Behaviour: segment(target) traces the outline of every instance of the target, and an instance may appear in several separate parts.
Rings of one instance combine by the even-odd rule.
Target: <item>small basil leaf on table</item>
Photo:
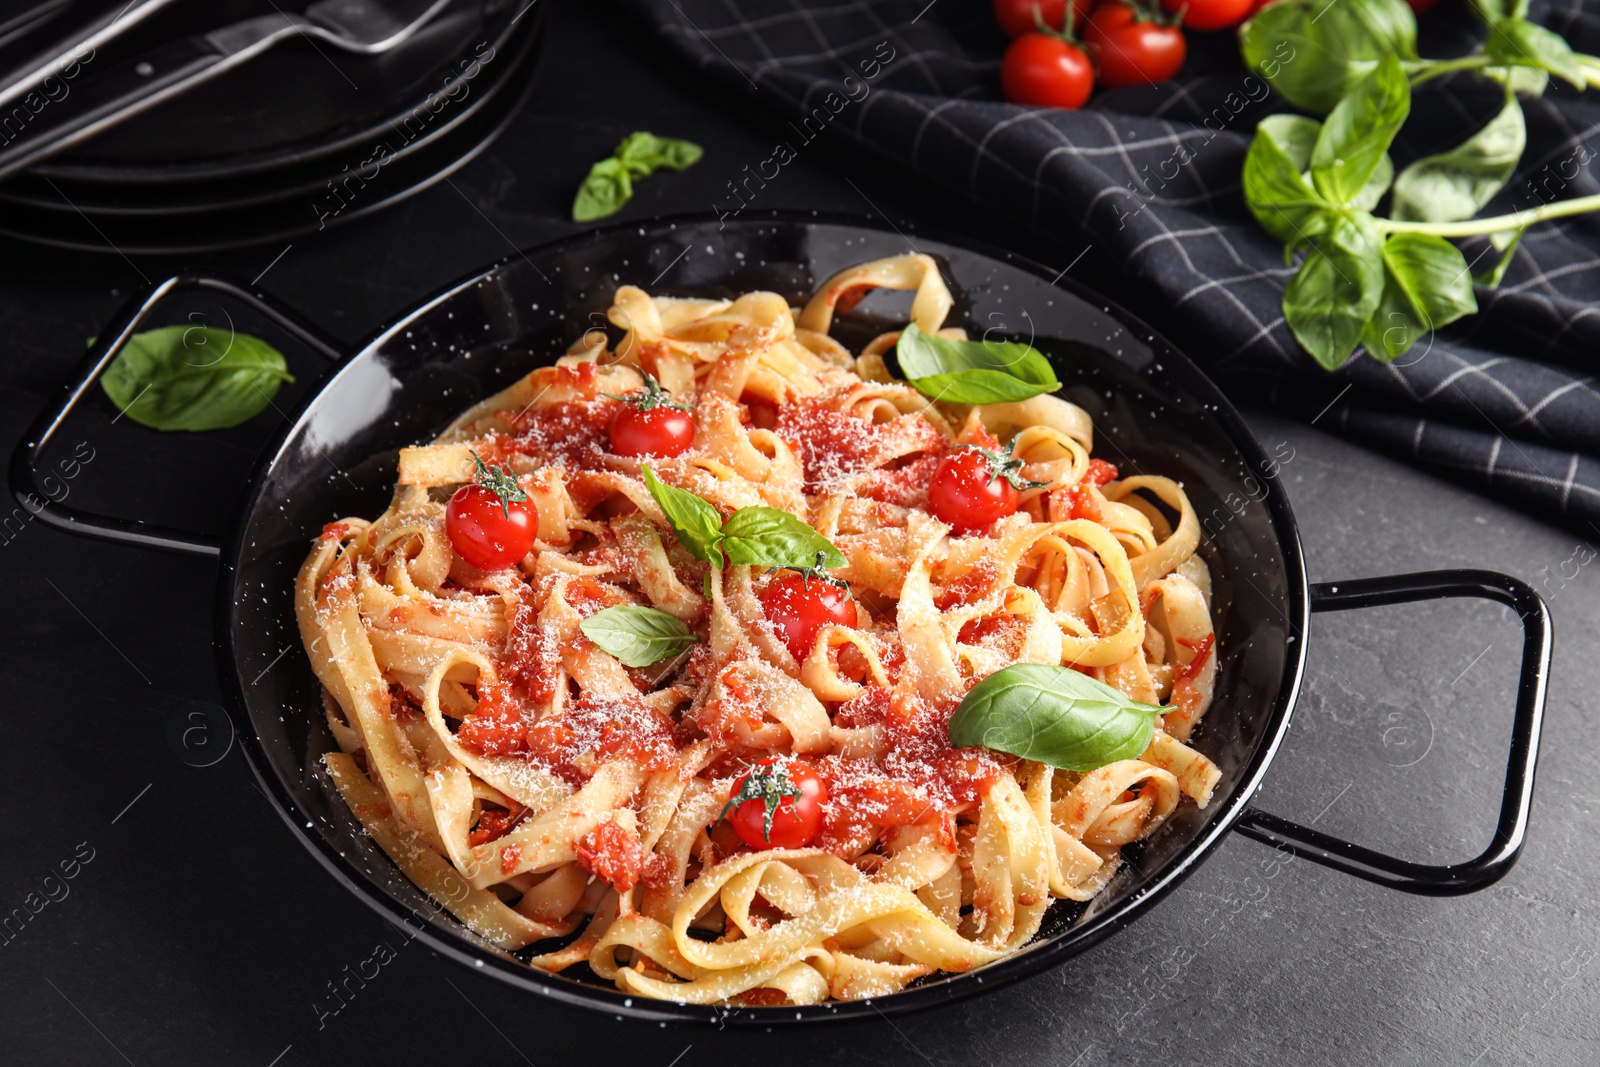
[[[1275,90],[1293,105],[1320,114],[1327,114],[1387,55],[1409,62],[1417,59],[1415,17],[1404,0],[1278,0],[1257,12],[1239,31],[1242,51],[1246,64],[1269,81]]]
[[[1504,18],[1494,23],[1484,47],[1485,53],[1509,66],[1524,66],[1542,70],[1562,78],[1580,89],[1585,88],[1587,83],[1583,67],[1576,55],[1564,39],[1552,31],[1520,18]]]
[[[722,516],[716,508],[695,494],[662,483],[646,463],[643,467],[644,479],[654,500],[661,508],[678,539],[695,558],[718,567],[723,566],[724,560],[720,545],[723,539]]]
[[[720,545],[730,564],[803,569],[819,567],[828,568],[844,566],[847,561],[835,546],[813,528],[786,511],[769,507],[757,506],[738,509],[722,526],[723,539]]]
[[[647,132],[636,132],[623,139],[614,156],[636,176],[644,176],[664,167],[672,170],[681,171],[699,161],[703,154],[701,147],[689,141],[659,137]]]
[[[1148,748],[1157,717],[1168,709],[1132,700],[1115,689],[1072,669],[1034,664],[1017,664],[993,673],[968,692],[948,723],[951,742],[958,747],[983,746],[1065,770],[1086,772],[1119,760],[1136,758]]]
[[[133,335],[101,378],[102,388],[113,403],[133,421],[163,431],[201,431],[230,428],[249,420],[266,408],[284,382],[293,382],[282,354],[260,339],[233,331],[208,327],[171,326]]]
[[[619,210],[632,197],[632,181],[627,167],[615,157],[609,157],[594,164],[577,192],[572,210],[573,221],[585,222],[608,216]]]
[[[1339,206],[1352,204],[1368,185],[1409,112],[1411,89],[1398,59],[1392,55],[1384,57],[1370,75],[1362,80],[1329,114],[1318,135],[1310,161],[1313,184],[1322,195]]]
[[[697,163],[704,153],[700,146],[688,141],[661,137],[638,130],[624,139],[611,156],[594,164],[579,189],[574,201],[572,215],[574,221],[590,221],[614,214],[632,198],[634,179],[645,177],[662,168],[681,171]]]
[[[1300,268],[1285,290],[1282,306],[1285,318],[1296,338],[1322,366],[1330,370],[1339,368],[1359,344],[1384,295],[1385,277],[1381,250],[1382,238],[1369,215],[1339,218],[1306,254]]]
[[[896,358],[905,377],[920,392],[931,398],[957,403],[976,404],[1020,401],[1061,387],[1048,358],[1029,345],[1017,342],[957,341],[921,331],[913,322],[902,331],[896,345]]]
[[[1472,218],[1503,188],[1516,169],[1526,146],[1526,127],[1522,107],[1514,94],[1508,90],[1504,107],[1483,127],[1452,150],[1417,160],[1405,168],[1395,180],[1390,217],[1397,221],[1446,222]]]
[[[623,665],[634,668],[649,666],[681,653],[699,640],[681,620],[661,610],[637,605],[620,605],[602,610],[584,618],[579,625],[582,632],[598,647],[617,658]]]

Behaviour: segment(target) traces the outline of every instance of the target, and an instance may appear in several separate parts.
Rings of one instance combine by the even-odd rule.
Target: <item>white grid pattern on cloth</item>
[[[1234,111],[1223,103],[1247,74],[1225,48],[1204,50],[1216,63],[1195,58],[1174,84],[1101,94],[1082,112],[1023,110],[999,101],[996,69],[1004,41],[983,0],[858,0],[827,4],[788,0],[629,0],[674,50],[731,85],[757,84],[755,95],[795,117],[884,39],[897,51],[837,133],[976,200],[991,203],[1076,250],[1086,237],[1122,264],[1131,281],[1159,292],[1188,351],[1235,397],[1317,417],[1330,392],[1351,385],[1327,424],[1361,442],[1553,516],[1600,521],[1600,383],[1588,370],[1600,343],[1600,222],[1579,218],[1543,225],[1524,236],[1500,290],[1477,289],[1481,313],[1449,328],[1391,366],[1359,357],[1331,376],[1317,368],[1290,336],[1278,305],[1293,269],[1248,215],[1239,192],[1242,158],[1256,119],[1278,108],[1275,98]],[[1486,211],[1509,210],[1526,183],[1585,147],[1600,161],[1600,98],[1558,88],[1526,106],[1530,147],[1517,173]],[[1458,75],[1417,103],[1432,109],[1405,130],[1394,151],[1397,167],[1457,141],[1490,114],[1477,108],[1472,79]],[[1530,17],[1559,31],[1581,50],[1600,51],[1600,0],[1534,0]],[[1466,11],[1439,11],[1424,26],[1423,54],[1462,52],[1475,37]],[[1579,168],[1569,194],[1600,190],[1600,173]],[[1467,241],[1467,259],[1498,255]]]

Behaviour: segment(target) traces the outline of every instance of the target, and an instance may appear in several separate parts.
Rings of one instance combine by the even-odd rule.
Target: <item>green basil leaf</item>
[[[577,192],[572,209],[573,221],[585,222],[615,214],[630,200],[632,195],[632,184],[628,168],[613,156],[594,164]]]
[[[1459,249],[1442,237],[1424,234],[1397,233],[1389,236],[1382,246],[1382,256],[1387,274],[1395,279],[1421,320],[1431,329],[1437,329],[1477,311],[1469,265]]]
[[[634,176],[645,176],[661,168],[681,171],[695,164],[703,155],[703,149],[696,144],[685,140],[658,137],[643,131],[631,134],[623,140],[614,155]]]
[[[1515,251],[1527,227],[1511,231],[1509,238],[1503,242],[1491,241],[1501,248],[1502,253],[1495,265],[1488,271],[1474,279],[1477,284],[1492,288],[1500,284],[1514,256]],[[1494,237],[1501,237],[1499,233]]]
[[[1264,118],[1258,125],[1258,130],[1264,126],[1288,159],[1301,173],[1306,182],[1310,182],[1309,170],[1312,153],[1323,124],[1303,116],[1281,113]],[[1360,210],[1369,211],[1375,208],[1393,180],[1394,166],[1386,152],[1381,158],[1366,185],[1354,199],[1352,205]]]
[[[932,375],[910,380],[913,387],[932,400],[971,405],[1022,401],[1048,391],[1054,388],[1024,382],[1002,371],[984,370],[973,370],[947,374]]]
[[[1017,664],[993,673],[968,692],[949,721],[950,742],[958,747],[983,746],[1069,771],[1086,772],[1116,761],[1138,757],[1149,745],[1157,717],[1167,709],[1132,700],[1113,688],[1075,670],[1035,664]]]
[[[1278,0],[1257,12],[1239,31],[1244,62],[1263,77],[1291,104],[1319,114],[1327,114],[1387,55],[1403,60],[1417,60],[1415,15],[1403,0]]]
[[[628,667],[646,667],[679,654],[699,640],[681,620],[661,610],[637,605],[620,605],[602,610],[584,618],[579,625],[582,632],[597,646]]]
[[[1481,129],[1451,150],[1413,162],[1401,172],[1395,182],[1390,217],[1398,221],[1448,222],[1472,218],[1503,188],[1516,169],[1526,146],[1526,128],[1522,108],[1514,94],[1508,92],[1505,107]]]
[[[202,431],[229,428],[249,420],[266,408],[284,382],[293,382],[282,354],[261,339],[229,330],[207,327],[171,326],[133,335],[100,380],[107,397],[131,419],[145,426],[164,431]]]
[[[1268,115],[1259,121],[1257,128],[1258,133],[1266,132],[1289,161],[1295,171],[1303,174],[1309,170],[1312,153],[1323,125],[1320,121],[1303,116],[1286,113]]]
[[[1368,324],[1382,301],[1385,285],[1382,240],[1370,215],[1339,219],[1306,255],[1298,272],[1285,289],[1282,307],[1285,318],[1296,338],[1323,367],[1332,371],[1342,365],[1362,340]]]
[[[1305,146],[1309,128],[1318,125],[1311,120],[1293,116],[1270,116],[1259,124],[1246,156],[1242,179],[1247,205],[1260,224],[1290,249],[1301,247],[1326,231],[1333,218],[1328,202],[1310,185],[1302,174],[1303,164],[1299,157],[1310,158]]]
[[[1385,56],[1376,68],[1334,107],[1322,127],[1314,147],[1310,163],[1314,187],[1329,200],[1340,206],[1349,205],[1361,194],[1379,166],[1409,112],[1410,92],[1408,81],[1397,57]]]
[[[1418,317],[1409,300],[1392,274],[1386,272],[1384,291],[1377,310],[1364,328],[1361,340],[1369,355],[1380,362],[1389,363],[1409,350],[1416,341],[1427,334],[1427,327]]]
[[[1370,354],[1385,363],[1404,353],[1419,338],[1477,310],[1469,267],[1462,253],[1453,245],[1438,236],[1404,233],[1391,234],[1381,247],[1385,273],[1385,294],[1362,339]]]
[[[1529,6],[1529,0],[1470,0],[1470,4],[1486,24],[1492,25],[1504,19],[1520,19],[1526,17]]]
[[[826,568],[845,566],[847,561],[835,546],[813,528],[788,512],[775,508],[758,506],[738,509],[723,525],[721,547],[730,564],[803,569],[820,566]]]
[[[920,392],[929,397],[957,403],[975,404],[1020,401],[1061,387],[1048,358],[1030,346],[1019,342],[958,341],[923,332],[913,322],[902,331],[896,345],[896,357],[906,378]]]
[[[648,464],[643,464],[644,479],[656,503],[661,507],[678,539],[696,559],[721,568],[724,564],[724,557],[720,547],[724,534],[721,514],[714,506],[692,493],[661,483]]]
[[[1375,209],[1392,184],[1395,174],[1394,164],[1386,152],[1381,158],[1365,185],[1351,201],[1351,206],[1360,211],[1369,212]]]
[[[1502,18],[1494,23],[1484,47],[1485,53],[1510,65],[1532,67],[1555,75],[1582,89],[1588,84],[1583,67],[1570,46],[1557,33],[1520,18]]]

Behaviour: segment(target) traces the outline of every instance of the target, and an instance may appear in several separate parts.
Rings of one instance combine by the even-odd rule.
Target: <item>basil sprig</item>
[[[948,724],[951,743],[958,747],[983,746],[1065,770],[1086,772],[1116,761],[1138,757],[1149,745],[1157,717],[1170,709],[1129,699],[1117,690],[1073,669],[1035,664],[1017,664],[993,673],[968,692]]]
[[[913,322],[902,331],[896,345],[896,356],[903,374],[913,387],[931,399],[968,404],[984,404],[1020,401],[1059,388],[1060,384],[1047,358],[1031,346],[1019,342],[957,341],[921,331]]]
[[[266,408],[284,382],[293,382],[282,353],[258,338],[229,330],[207,327],[171,326],[133,335],[101,378],[102,388],[115,405],[135,422],[162,431],[202,431],[229,428],[244,423]]]
[[[1369,212],[1385,190],[1371,188],[1374,177],[1387,185],[1387,148],[1409,112],[1410,94],[1400,61],[1391,55],[1382,60],[1333,111],[1325,123],[1292,116],[1273,116],[1262,121],[1245,160],[1244,185],[1247,204],[1261,225],[1284,243],[1287,256],[1305,253],[1299,269],[1285,289],[1282,306],[1288,326],[1307,351],[1324,367],[1336,370],[1363,342],[1370,354],[1386,363],[1405,352],[1422,335],[1477,310],[1468,263],[1453,245],[1416,224],[1376,218]]]
[[[1290,115],[1272,115],[1260,123],[1244,164],[1245,201],[1261,225],[1284,243],[1287,258],[1305,255],[1281,302],[1286,323],[1305,349],[1325,368],[1339,368],[1359,344],[1384,363],[1407,351],[1420,336],[1478,310],[1467,261],[1447,239],[1486,235],[1503,254],[1498,263],[1475,281],[1486,286],[1499,285],[1522,231],[1536,222],[1600,209],[1600,196],[1584,196],[1481,220],[1473,218],[1512,178],[1526,147],[1526,128],[1517,93],[1540,95],[1552,74],[1582,87],[1600,87],[1600,58],[1577,53],[1556,34],[1527,20],[1528,0],[1472,0],[1490,33],[1481,51],[1436,60],[1417,56],[1415,18],[1404,0],[1280,0],[1260,10],[1239,32],[1244,60],[1292,104],[1328,117],[1325,123]],[[1441,75],[1470,70],[1504,87],[1504,105],[1459,146],[1414,162],[1396,177],[1386,150],[1409,112],[1413,89]],[[1393,183],[1389,218],[1371,215]]]
[[[661,610],[637,605],[617,605],[585,617],[580,623],[580,629],[596,646],[615,657],[626,667],[645,667],[663,661],[684,651],[699,640],[681,620]]]
[[[694,558],[720,568],[726,564],[720,545],[724,537],[722,515],[715,507],[696,495],[661,482],[648,465],[643,464],[644,480],[653,498],[661,508],[678,539]]]
[[[696,163],[703,156],[703,149],[689,141],[659,137],[647,132],[635,132],[623,140],[613,155],[594,164],[576,194],[572,211],[573,221],[585,222],[614,214],[632,198],[634,180],[645,177],[662,168],[681,171]]]
[[[719,568],[728,564],[791,568],[842,567],[847,562],[838,549],[813,528],[784,510],[762,506],[740,508],[724,522],[720,511],[697,495],[662,483],[647,464],[643,465],[644,481],[681,543],[695,558]]]

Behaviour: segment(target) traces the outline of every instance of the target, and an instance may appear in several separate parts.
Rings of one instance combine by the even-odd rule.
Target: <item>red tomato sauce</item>
[[[843,726],[862,726],[880,722],[885,728],[889,748],[882,760],[828,755],[812,762],[828,789],[828,800],[824,807],[824,828],[816,844],[836,854],[843,854],[862,826],[878,829],[914,825],[937,827],[947,847],[955,849],[954,816],[973,807],[1005,768],[990,753],[977,748],[957,749],[949,743],[948,724],[951,709],[941,709],[907,693],[869,686],[865,693],[841,706],[834,721]]]
[[[519,807],[516,811],[494,808],[485,808],[482,812],[476,827],[469,834],[468,841],[470,846],[476,847],[504,836],[515,824],[521,816],[523,810]]]
[[[576,845],[577,861],[580,867],[611,885],[619,892],[626,893],[640,881],[644,861],[642,846],[638,835],[612,817],[602,822],[590,833],[579,839]]]

